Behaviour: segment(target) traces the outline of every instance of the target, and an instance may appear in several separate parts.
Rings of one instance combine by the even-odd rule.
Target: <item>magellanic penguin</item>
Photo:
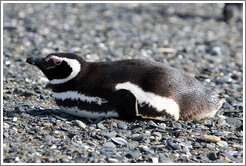
[[[53,95],[60,110],[75,116],[92,118],[107,117],[119,117],[125,119],[131,119],[138,118],[162,120],[190,120],[194,119],[199,120],[212,117],[220,108],[223,102],[215,92],[204,87],[199,81],[185,73],[167,65],[161,63],[139,59],[134,59],[109,62],[87,62],[80,56],[70,53],[53,53],[44,58],[40,59],[31,57],[26,60],[27,63],[37,66],[50,81]]]

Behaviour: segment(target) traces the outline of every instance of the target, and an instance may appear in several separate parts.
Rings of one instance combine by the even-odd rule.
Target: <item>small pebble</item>
[[[48,141],[54,140],[52,139],[54,138],[50,135],[44,135],[44,138]]]
[[[159,163],[159,161],[157,157],[152,157],[152,163]]]
[[[7,138],[9,137],[9,133],[8,132],[4,132],[3,135],[6,139]]]
[[[110,142],[106,142],[103,144],[103,148],[111,150],[110,149],[112,150],[116,148],[116,145],[114,143]]]
[[[120,121],[117,125],[119,129],[123,129],[123,130],[127,129],[127,125],[125,123],[121,122]]]
[[[198,157],[206,162],[209,162],[210,161],[208,157],[204,156],[200,156]]]
[[[8,129],[9,128],[9,124],[5,123],[3,123],[3,127],[4,129]]]
[[[220,141],[216,143],[218,144],[217,145],[224,147],[228,147],[228,143],[225,141]]]
[[[219,119],[218,122],[219,127],[220,126],[224,126],[228,124],[227,123],[225,119]]]
[[[112,139],[111,137],[112,141],[120,145],[127,145],[127,141],[124,139],[120,137],[112,137]]]
[[[212,121],[210,120],[205,120],[204,123],[206,126],[211,126],[212,125]]]
[[[51,123],[43,123],[43,126],[46,127],[52,127],[54,125]]]
[[[157,140],[161,140],[162,138],[162,136],[160,132],[153,132],[152,135],[156,137]]]
[[[182,147],[178,144],[172,143],[172,142],[169,138],[167,141],[167,145],[173,150],[180,150],[181,148]]]
[[[137,141],[139,141],[143,139],[143,135],[139,134],[133,134],[132,136],[132,140]]]
[[[112,122],[111,125],[116,128],[117,127],[117,123],[116,122]]]
[[[148,124],[149,126],[153,127],[157,127],[158,126],[154,121],[150,120],[149,119]]]
[[[78,127],[83,129],[86,128],[86,124],[79,120],[76,120],[74,121],[75,123]]]
[[[151,154],[155,154],[154,151],[150,150],[148,146],[142,145],[139,146],[141,151],[146,152]]]
[[[242,123],[241,120],[240,120],[233,118],[226,118],[225,121],[230,124],[232,124],[238,127],[241,126]]]
[[[212,142],[216,143],[220,141],[221,141],[220,137],[216,137],[218,136],[204,134],[204,135],[201,136],[200,140],[207,142]]]
[[[208,153],[207,157],[211,160],[213,161],[217,159],[217,154],[215,152],[212,152]]]
[[[117,133],[114,131],[111,132],[103,131],[101,133],[102,136],[108,137],[106,138],[115,137]]]
[[[106,160],[110,163],[118,163],[120,161],[118,159],[114,158],[109,158]]]
[[[139,152],[138,150],[130,150],[132,151],[128,151],[125,153],[125,157],[130,158],[134,158],[135,159],[139,158],[140,153]]]
[[[104,125],[100,123],[98,123],[97,126],[99,129],[104,130],[106,129]]]

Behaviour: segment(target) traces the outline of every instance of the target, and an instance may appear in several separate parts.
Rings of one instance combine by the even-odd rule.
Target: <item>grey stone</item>
[[[143,139],[143,135],[139,134],[133,134],[132,136],[132,140],[137,141],[139,141]]]
[[[106,129],[104,125],[100,123],[98,123],[97,126],[99,129],[104,130]]]
[[[173,163],[173,161],[169,158],[161,154],[160,153],[159,158],[160,163]]]
[[[3,135],[6,139],[7,138],[9,137],[9,133],[8,132],[4,132]]]
[[[75,120],[75,124],[79,127],[83,129],[86,128],[86,124],[79,120]]]
[[[241,162],[240,160],[225,152],[221,151],[216,154],[219,156],[225,156],[234,162],[238,163],[242,163]]]
[[[178,144],[172,143],[172,142],[169,138],[167,141],[168,148],[169,147],[174,150],[181,150],[181,146]]]
[[[103,144],[103,148],[108,150],[112,150],[116,148],[116,145],[112,142],[106,142]]]
[[[114,131],[111,132],[103,131],[101,133],[102,136],[108,137],[106,138],[115,137],[117,133]]]
[[[53,136],[49,135],[44,135],[44,139],[46,139],[48,141],[52,141],[53,140]]]
[[[148,146],[141,146],[140,149],[140,151],[145,152],[152,154],[155,154],[154,151],[150,150]]]
[[[207,162],[209,162],[210,161],[208,157],[204,156],[199,156],[199,158]]]
[[[225,120],[226,122],[234,125],[238,127],[242,124],[241,120],[240,120],[233,118],[226,118]]]
[[[139,152],[138,150],[131,150],[127,152],[125,152],[125,157],[130,158],[134,158],[135,159],[139,158],[140,153]]]
[[[117,123],[117,125],[119,129],[123,129],[123,130],[127,129],[127,125],[125,123],[121,122]]]

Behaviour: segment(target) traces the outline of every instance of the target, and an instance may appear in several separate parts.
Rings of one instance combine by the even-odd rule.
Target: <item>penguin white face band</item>
[[[66,61],[68,64],[72,69],[72,70],[71,74],[67,77],[63,79],[56,79],[50,80],[50,83],[53,84],[61,84],[70,80],[76,77],[79,72],[80,72],[81,68],[81,64],[75,59],[71,59],[63,57],[62,58],[57,56],[51,56],[50,59],[51,57],[54,61],[55,64],[56,62],[59,63],[59,62],[61,63],[62,61]]]

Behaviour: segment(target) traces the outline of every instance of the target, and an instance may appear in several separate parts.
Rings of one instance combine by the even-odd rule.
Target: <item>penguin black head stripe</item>
[[[50,84],[57,104],[61,110],[69,114],[81,117],[97,118],[101,116],[108,117],[119,117],[129,119],[138,118],[142,118],[162,120],[168,119],[177,120],[187,120],[208,118],[213,116],[218,110],[222,106],[223,100],[218,98],[215,92],[206,88],[196,79],[183,72],[166,65],[156,62],[138,59],[124,60],[112,62],[87,62],[80,56],[70,53],[53,53],[44,58],[28,58],[26,62],[38,67],[50,81]]]

